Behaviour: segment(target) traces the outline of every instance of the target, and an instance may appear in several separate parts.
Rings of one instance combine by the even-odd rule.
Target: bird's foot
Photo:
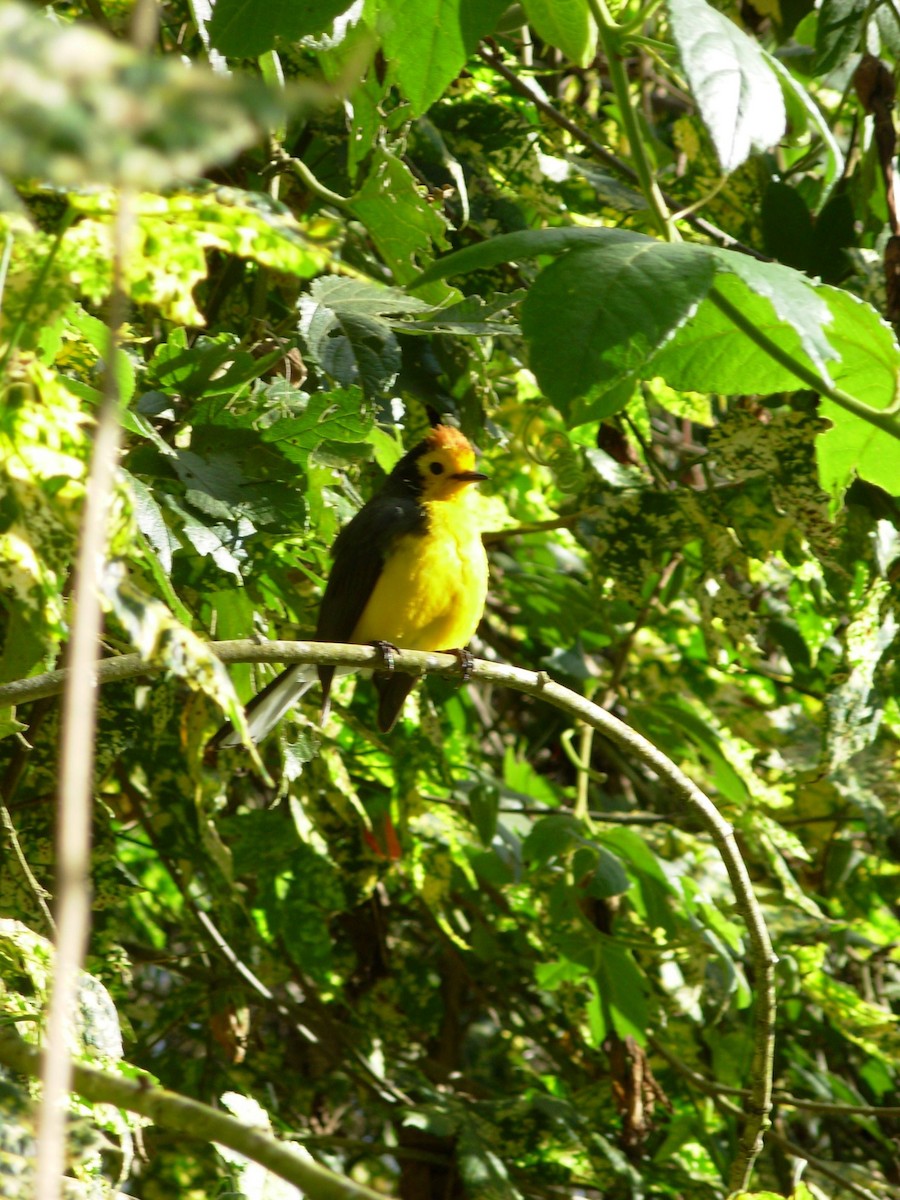
[[[454,648],[443,651],[457,658],[459,665],[460,672],[463,683],[467,683],[471,678],[473,673],[475,660],[471,652],[463,648]]]
[[[370,644],[381,653],[383,661],[383,665],[381,669],[389,673],[395,670],[394,654],[399,652],[399,648],[391,643],[378,640],[380,641],[374,641]]]

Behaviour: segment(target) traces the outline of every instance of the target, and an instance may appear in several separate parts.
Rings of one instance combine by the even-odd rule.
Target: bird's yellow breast
[[[473,635],[482,615],[487,591],[488,564],[481,536],[465,494],[448,501],[424,503],[428,523],[424,533],[402,535],[392,546],[378,580],[350,640],[362,643],[384,640],[402,649],[433,650],[463,648]]]

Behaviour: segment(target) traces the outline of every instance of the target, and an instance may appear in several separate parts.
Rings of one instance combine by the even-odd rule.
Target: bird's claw
[[[395,669],[394,654],[399,652],[399,648],[391,643],[379,640],[370,644],[381,653],[383,661],[382,669],[387,672],[393,672]]]
[[[474,669],[475,660],[471,652],[463,648],[453,648],[445,652],[451,654],[458,660],[462,683],[467,683],[471,679]]]

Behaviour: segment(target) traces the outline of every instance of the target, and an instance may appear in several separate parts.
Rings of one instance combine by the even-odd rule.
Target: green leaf
[[[223,54],[241,58],[256,57],[273,48],[277,39],[296,41],[305,36],[321,33],[328,29],[336,17],[350,7],[348,0],[267,0],[262,5],[254,0],[216,0],[212,16],[207,26],[209,37],[213,46]]]
[[[144,482],[128,472],[122,471],[123,476],[131,493],[133,510],[138,527],[151,546],[163,570],[168,573],[172,568],[172,551],[177,548],[178,543],[167,526],[162,511],[155,498],[153,493]]]
[[[324,441],[354,443],[364,440],[372,421],[365,415],[361,392],[356,388],[317,393],[309,397],[297,394],[288,384],[278,382],[266,389],[269,399],[283,396],[292,402],[291,406],[296,415],[285,416],[269,425],[262,432],[263,442],[276,444],[291,461],[305,465],[310,454]]]
[[[372,282],[333,275],[315,280],[310,288],[310,295],[317,303],[342,316],[377,318],[390,315],[407,316],[431,310],[431,306],[399,289],[380,285]]]
[[[437,280],[487,269],[502,263],[525,260],[544,255],[555,255],[571,249],[580,248],[598,243],[604,245],[621,242],[641,243],[654,241],[645,235],[625,230],[610,228],[588,228],[556,227],[541,229],[532,229],[499,235],[440,258],[432,264],[412,281],[411,288],[417,288]]]
[[[105,368],[109,353],[111,336],[107,325],[103,322],[85,312],[80,306],[76,306],[69,314],[69,321],[73,328],[77,330],[94,349]],[[135,371],[133,363],[123,349],[117,348],[114,356],[117,387],[121,405],[126,406],[132,399],[135,389]]]
[[[724,171],[732,172],[753,153],[766,150],[779,141],[785,131],[786,115],[780,86],[758,45],[731,20],[702,0],[668,0],[673,35],[688,80]]]
[[[525,860],[539,866],[545,864],[551,859],[564,854],[574,845],[581,843],[583,836],[581,824],[576,818],[566,814],[554,814],[536,821],[523,844],[522,855]]]
[[[484,785],[477,785],[468,793],[469,812],[483,846],[490,846],[496,833],[499,810],[500,796],[499,790],[495,787]]]
[[[368,398],[385,397],[397,378],[401,365],[400,345],[383,315],[388,313],[411,314],[431,309],[425,303],[398,290],[356,280],[332,276],[314,281],[307,296],[302,297],[300,303],[300,330],[304,337],[311,357],[338,384],[348,387],[358,384]]]
[[[466,1120],[460,1131],[456,1147],[456,1157],[459,1173],[468,1195],[481,1197],[485,1200],[522,1200],[521,1193],[512,1185],[502,1159],[484,1143],[474,1122]]]
[[[583,965],[564,958],[554,961],[536,964],[534,971],[535,979],[539,986],[552,991],[557,989],[563,984],[582,980],[587,973],[587,968]]]
[[[202,336],[189,346],[185,329],[173,329],[166,342],[156,346],[147,371],[147,382],[157,391],[174,396],[198,397],[215,388],[211,388],[212,379],[216,376],[216,386],[228,391],[231,384],[220,384],[226,365],[238,362],[240,366],[250,369],[253,361],[248,352],[240,350],[237,338],[234,334],[223,333],[212,337]]]
[[[892,401],[900,356],[891,331],[870,306],[841,290],[815,283],[779,264],[735,262],[736,256],[716,251],[716,259],[730,271],[717,277],[716,288],[745,318],[799,364],[819,372],[859,400],[875,408],[888,407]],[[723,313],[715,313],[712,301],[705,301],[693,319],[657,357],[651,366],[673,387],[738,394],[744,392],[770,393],[795,390],[803,384],[788,366],[773,359]],[[730,273],[731,267],[740,266],[740,279]]]
[[[842,289],[824,289],[835,320],[830,338],[841,357],[833,372],[836,384],[873,408],[882,409],[894,404],[900,388],[900,355],[893,331],[872,308]],[[892,495],[900,495],[900,440],[823,397],[819,407],[820,414],[832,423],[832,427],[816,440],[816,453],[822,487],[833,496],[840,496],[852,481],[854,474],[883,488]]]
[[[463,336],[479,336],[504,333],[514,335],[518,328],[511,322],[494,321],[495,314],[503,313],[524,297],[524,290],[507,295],[500,295],[487,300],[477,296],[468,296],[456,303],[440,309],[429,309],[430,315],[418,320],[405,322],[396,320],[392,322],[393,327],[407,333],[419,334],[448,333]]]
[[[336,312],[311,296],[302,298],[300,305],[300,331],[304,338],[310,358],[337,384],[344,387],[359,385],[369,398],[387,395],[398,375],[401,365],[401,354],[395,335],[384,321],[353,314]]]
[[[202,326],[205,318],[197,306],[192,292],[208,274],[210,250],[258,262],[279,272],[305,279],[321,271],[329,261],[328,249],[309,240],[290,211],[271,197],[227,187],[212,188],[202,184],[191,190],[184,189],[165,196],[142,193],[134,202],[137,230],[126,266],[127,285],[134,303],[154,305],[176,324]],[[70,200],[73,208],[96,219],[77,223],[67,234],[63,247],[80,274],[85,256],[92,252],[105,254],[116,203],[114,193],[81,193]],[[110,287],[107,273],[88,292],[101,299]]]
[[[815,46],[816,53],[815,74],[825,74],[843,62],[859,45],[863,26],[870,7],[867,0],[823,0],[817,19]]]
[[[790,113],[790,125],[801,125],[795,114],[798,104],[805,120],[809,121],[822,140],[827,156],[827,163],[819,203],[824,204],[834,186],[843,176],[845,168],[844,155],[827,119],[812,96],[775,55],[763,50],[766,61],[780,80],[789,105],[793,105],[795,110]],[[891,14],[890,24],[896,29],[896,23]]]
[[[103,583],[104,594],[117,618],[127,632],[136,651],[148,661],[163,661],[168,670],[184,680],[191,688],[210,697],[232,721],[243,722],[243,715],[226,668],[205,642],[189,629],[176,620],[164,604],[143,592],[127,577],[119,564],[108,564]]]
[[[596,982],[605,1009],[611,1016],[616,1034],[621,1038],[632,1036],[643,1044],[648,1017],[645,981],[630,952],[609,938],[603,938],[596,977]]]
[[[544,392],[562,409],[597,385],[606,389],[640,370],[695,310],[710,287],[714,273],[713,262],[690,246],[646,240],[579,249],[561,258],[539,276],[522,307],[522,329],[531,346],[531,366]]]
[[[374,156],[370,173],[363,186],[353,199],[350,209],[366,226],[381,255],[390,267],[398,284],[408,283],[419,274],[419,257],[429,258],[434,254],[433,246],[443,248],[446,244],[446,224],[438,211],[423,198],[408,168],[395,154],[380,149]]]
[[[841,497],[856,475],[883,488],[892,495],[900,495],[900,440],[849,413],[830,401],[823,399],[820,405],[821,415],[832,422],[832,427],[817,440],[816,450],[822,487],[834,497]]]
[[[415,115],[421,115],[436,102],[461,71],[468,56],[483,36],[492,33],[500,16],[508,5],[501,0],[393,0],[382,8],[381,19],[384,52],[394,68],[400,89],[409,100]]]
[[[523,0],[523,5],[529,23],[543,40],[560,49],[574,63],[582,67],[588,67],[596,52],[597,30],[587,0]]]
[[[585,886],[588,894],[596,899],[604,899],[622,894],[630,889],[631,883],[619,859],[613,854],[602,846],[597,846],[595,850],[596,856],[596,866]]]
[[[797,188],[773,180],[767,185],[762,202],[762,225],[766,252],[783,264],[806,271],[814,260],[814,230],[812,217]]]

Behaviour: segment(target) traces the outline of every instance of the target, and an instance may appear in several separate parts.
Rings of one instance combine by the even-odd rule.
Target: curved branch
[[[897,417],[897,399],[887,409],[874,409],[836,386],[820,373],[806,366],[746,317],[739,307],[726,298],[717,288],[713,287],[708,294],[709,300],[742,332],[777,363],[790,371],[806,387],[829,399],[844,410],[900,440],[900,421]]]
[[[687,806],[714,842],[729,876],[739,913],[747,930],[757,994],[754,1022],[754,1051],[744,1128],[737,1158],[732,1169],[733,1190],[745,1189],[755,1159],[760,1150],[772,1103],[772,1074],[775,1010],[774,969],[775,958],[767,928],[731,826],[720,814],[710,799],[672,762],[649,741],[607,711],[547,676],[499,663],[475,660],[469,677],[536,696],[597,731],[652,770],[670,789],[672,797]],[[264,662],[331,665],[362,669],[383,666],[381,650],[352,644],[244,640],[210,643],[210,647],[223,662],[241,663]],[[460,665],[456,655],[402,650],[395,654],[395,669],[416,676],[430,672],[442,675],[459,674]],[[0,705],[21,703],[60,691],[66,672],[58,671],[0,686]],[[96,672],[99,684],[162,672],[166,663],[149,662],[134,654],[103,661]]]
[[[73,1087],[78,1094],[92,1103],[108,1103],[149,1118],[154,1124],[188,1136],[222,1144],[263,1166],[274,1174],[294,1185],[313,1200],[390,1200],[384,1195],[333,1172],[317,1163],[300,1148],[278,1140],[263,1130],[249,1127],[244,1122],[192,1099],[150,1084],[144,1078],[133,1081],[96,1068],[74,1065]],[[24,1041],[18,1033],[8,1028],[0,1030],[0,1063],[34,1079],[40,1075],[41,1055],[37,1048]]]

